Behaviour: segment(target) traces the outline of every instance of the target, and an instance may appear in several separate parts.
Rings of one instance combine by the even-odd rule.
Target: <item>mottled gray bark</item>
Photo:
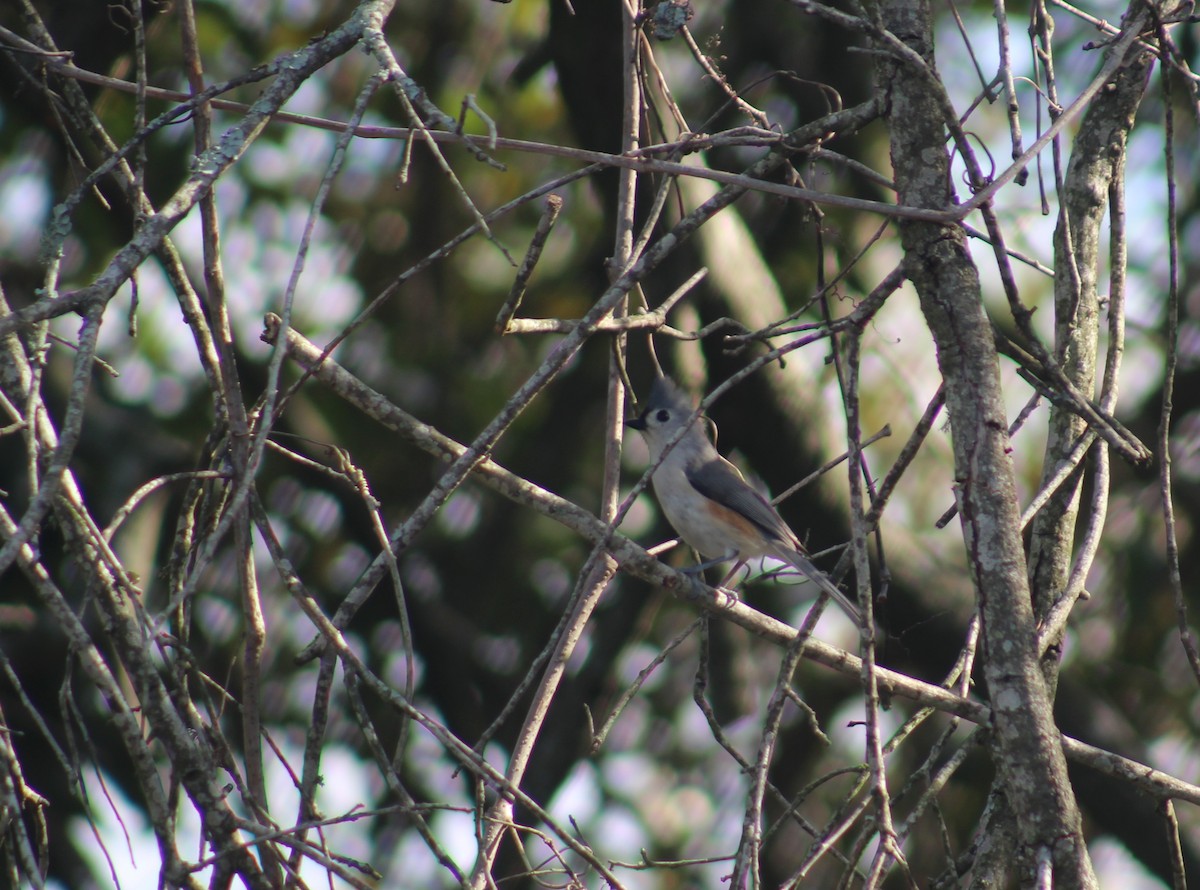
[[[1021,883],[1030,882],[1039,856],[1052,861],[1055,887],[1096,887],[1053,718],[1049,692],[1039,667],[1035,628],[1019,524],[1020,518],[996,353],[991,327],[983,309],[979,276],[959,228],[906,220],[900,224],[908,274],[919,294],[921,307],[935,341],[952,425],[958,507],[971,575],[983,622],[983,670],[993,707],[991,746],[1000,785],[1017,820],[1016,866]],[[879,66],[880,85],[889,103],[892,160],[901,204],[940,210],[949,206],[950,160],[946,150],[946,102],[935,74],[929,5],[923,0],[892,0],[882,6],[883,25],[926,61],[924,69],[913,59],[890,58]]]
[[[1147,84],[1151,56],[1139,51],[1140,56],[1118,72],[1110,90],[1102,91],[1083,117],[1060,194],[1061,208],[1055,235],[1055,356],[1064,373],[1080,391],[1091,394],[1096,389],[1098,349],[1102,309],[1098,283],[1105,260],[1101,252],[1101,235],[1109,201],[1109,192],[1124,166],[1126,141]],[[1041,618],[1065,590],[1071,573],[1082,476],[1079,470],[1050,499],[1032,521],[1029,576],[1036,614]],[[1088,428],[1082,417],[1057,405],[1051,406],[1042,484],[1054,474]],[[1043,670],[1052,689],[1057,679],[1057,662],[1062,631],[1051,640]],[[1121,287],[1123,257],[1115,257],[1113,288]],[[1117,305],[1109,308],[1119,324],[1122,306]],[[1103,397],[1115,400],[1115,386],[1110,386]]]

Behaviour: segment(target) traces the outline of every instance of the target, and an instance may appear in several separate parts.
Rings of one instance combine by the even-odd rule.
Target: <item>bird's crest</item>
[[[691,400],[685,392],[668,377],[663,376],[656,379],[652,387],[646,403],[646,410],[651,411],[666,408],[671,411],[677,416],[686,416],[691,413],[694,407]]]

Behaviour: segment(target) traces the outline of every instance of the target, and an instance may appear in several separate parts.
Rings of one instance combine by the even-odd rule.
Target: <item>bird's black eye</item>
[[[656,412],[655,417],[659,423],[665,423],[670,419],[670,414],[668,410],[664,409],[661,409]]]

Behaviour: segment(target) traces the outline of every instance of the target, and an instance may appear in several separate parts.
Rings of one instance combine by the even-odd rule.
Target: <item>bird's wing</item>
[[[799,541],[769,501],[747,483],[734,465],[718,457],[686,471],[687,478],[701,494],[743,516],[774,541],[774,546],[767,549],[769,554],[799,569],[834,599],[856,625],[863,626],[863,616],[859,607],[810,561],[800,548]]]
[[[687,479],[704,496],[742,515],[768,536],[791,546],[795,545],[797,539],[769,501],[747,483],[735,466],[720,457],[691,468],[686,473]]]

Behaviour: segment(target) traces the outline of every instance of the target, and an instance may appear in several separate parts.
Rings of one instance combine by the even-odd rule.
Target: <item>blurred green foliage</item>
[[[527,792],[578,817],[581,836],[615,858],[666,860],[732,851],[740,828],[744,780],[692,701],[700,641],[694,636],[672,653],[591,758],[584,709],[599,723],[637,672],[696,616],[692,608],[620,575],[603,600],[542,735]],[[590,546],[562,527],[468,482],[400,558],[418,703],[472,744],[503,709],[558,621]],[[506,137],[606,151],[620,129],[621,73],[611,68],[615,4],[574,0],[579,22],[564,21],[566,3],[399,0],[386,34],[404,68],[451,117],[470,93]],[[1063,731],[1194,780],[1197,686],[1175,632],[1155,480],[1116,466],[1107,537],[1069,635],[1060,699]],[[497,336],[493,323],[515,272],[501,245],[519,262],[542,210],[531,201],[406,282],[339,347],[338,360],[396,404],[461,442],[474,438],[532,372],[557,337]],[[150,261],[137,272],[137,338],[128,337],[129,288],[107,310],[100,354],[121,376],[95,375],[82,442],[72,465],[101,524],[148,479],[205,467],[215,404],[162,268]],[[324,345],[391,282],[474,221],[424,144],[358,138],[317,224],[295,296],[293,325]],[[0,644],[7,671],[88,770],[82,779],[63,769],[10,682],[0,696],[29,785],[50,800],[51,876],[65,887],[103,886],[107,872],[77,822],[84,810],[111,828],[98,776],[134,794],[120,746],[105,727],[103,703],[79,696],[76,715],[58,703],[74,672],[66,641],[37,611],[25,581],[11,569],[0,586]],[[302,231],[336,141],[331,132],[277,121],[216,186],[227,300],[247,405],[263,391],[269,349],[258,340],[263,312],[280,310]],[[689,28],[741,95],[785,130],[870,96],[873,69],[857,38],[785,4],[701,4]],[[931,527],[952,500],[946,430],[936,430],[884,520],[889,572],[882,661],[936,682],[956,657],[971,606],[957,530]],[[8,52],[0,52],[0,281],[12,309],[35,302],[45,269],[37,247],[52,206],[73,190],[100,154],[66,133]],[[736,206],[762,267],[774,273],[786,312],[801,309],[819,287],[870,247],[830,296],[835,314],[862,299],[900,258],[895,228],[870,215],[751,193]],[[344,480],[269,450],[256,485],[295,570],[330,614],[379,548],[362,498]],[[515,472],[594,511],[598,506],[610,340],[597,336],[499,442],[494,457]],[[1153,150],[1130,175],[1131,330],[1123,420],[1146,441],[1155,438],[1164,353],[1163,100],[1151,90],[1140,123]],[[271,439],[323,466],[336,445],[360,468],[389,528],[406,519],[443,469],[310,381],[289,402]],[[794,416],[753,378],[713,408],[721,446],[781,491],[825,461],[843,426],[834,378],[815,343],[806,405],[824,406],[829,416]],[[579,318],[605,288],[613,240],[614,180],[607,173],[563,188],[565,209],[532,280],[522,315]],[[1197,454],[1196,269],[1195,124],[1182,82],[1175,87],[1184,322],[1175,406],[1178,527],[1188,604],[1194,597]],[[871,453],[882,476],[937,385],[936,366],[912,294],[900,292],[867,336],[866,432],[891,422],[894,436]],[[198,41],[208,83],[232,78],[341,24],[351,3],[196,3]],[[809,710],[788,710],[771,778],[786,796],[861,755],[857,685],[820,667],[803,665],[795,680]],[[295,758],[311,720],[312,667],[291,662],[314,633],[257,550],[268,633],[263,720],[274,741]],[[706,630],[713,707],[730,740],[751,758],[779,651],[716,623]],[[237,693],[243,632],[233,552],[226,547],[206,573],[195,603],[189,651],[210,679]],[[968,843],[991,776],[981,750],[950,781],[908,847],[913,873],[934,876],[946,867],[940,828],[956,854]],[[131,35],[119,6],[44,3],[49,28],[82,69],[131,79]],[[1165,845],[1150,817],[1154,803],[1081,770],[1078,789],[1092,836],[1111,835],[1158,877],[1166,874]],[[131,206],[107,184],[79,206],[63,260],[63,291],[87,285],[135,230]],[[140,506],[113,542],[141,579],[151,613],[166,607],[165,577],[184,486],[171,484]],[[442,150],[475,206],[486,212],[580,166],[576,159],[533,151],[498,151],[502,173],[449,146]],[[360,728],[339,691],[326,739],[344,753],[325,774],[327,809],[396,803],[373,770]],[[353,828],[357,852],[397,886],[434,886],[446,879],[400,813]],[[746,123],[679,40],[652,48],[688,125],[709,133]],[[396,597],[381,585],[347,633],[372,669],[401,689],[407,674]],[[286,110],[345,121],[374,63],[352,51],[311,79]],[[847,540],[842,475],[829,475],[782,508],[815,552]],[[472,807],[471,787],[438,747],[413,734],[401,770],[416,800]],[[188,177],[194,145],[186,118],[150,138],[142,172],[150,199],[160,205]],[[186,91],[176,10],[145,2],[148,83]],[[1001,210],[1017,248],[1049,265],[1053,217],[1040,217],[1033,183]],[[710,341],[659,345],[666,359],[718,383],[748,360]],[[809,188],[883,201],[887,189],[834,159],[800,169]],[[979,89],[951,21],[938,34],[941,69],[962,107]],[[9,429],[0,440],[0,483],[16,516],[30,493],[22,440]],[[736,311],[727,291],[709,280],[687,299],[675,325],[690,330]],[[103,125],[118,144],[133,133],[134,97],[88,85],[84,86]],[[764,848],[764,885],[785,881],[809,842],[790,824]],[[1059,10],[1060,69],[1083,84],[1096,63],[1077,49],[1091,30]],[[887,176],[887,133],[878,124],[828,147]],[[631,887],[718,886],[727,862],[694,871],[625,871]],[[711,256],[692,243],[647,279],[653,305]],[[90,623],[88,593],[52,529],[39,542]],[[474,852],[470,817],[447,812],[432,821],[464,869]],[[899,788],[946,726],[943,718],[900,747],[891,762]],[[1042,469],[1038,418],[1014,440],[1018,471],[1030,494]],[[768,583],[748,587],[749,601],[794,622],[804,594]],[[853,785],[843,774],[806,797],[801,813],[822,826]],[[196,213],[173,233],[196,288],[204,289],[203,247]],[[65,399],[73,353],[57,342],[48,354],[46,396],[56,411]],[[996,106],[971,121],[999,165],[1008,155],[1003,110]],[[364,124],[395,127],[412,123],[387,88],[372,101]],[[625,530],[647,545],[670,534],[646,498]],[[990,4],[960,9],[979,47],[993,41]],[[708,151],[710,167],[738,172],[758,153],[743,147]],[[643,387],[651,376],[643,336],[629,339],[633,383]],[[394,712],[368,702],[389,751],[402,732]],[[1022,294],[1048,316],[1048,284],[1029,272]],[[1188,871],[1195,870],[1196,819],[1181,812]],[[520,706],[491,743],[503,750],[518,731]],[[79,319],[68,315],[51,326],[67,342],[77,338]],[[263,86],[239,86],[225,98],[252,103]],[[645,142],[672,136],[648,112]],[[673,192],[663,226],[691,207]],[[23,35],[21,17],[5,8],[0,26]],[[217,135],[240,114],[216,111]],[[1033,88],[1020,90],[1032,130]],[[1027,397],[1012,376],[1014,414]],[[828,631],[853,646],[847,627]],[[467,132],[487,129],[468,113]]]

